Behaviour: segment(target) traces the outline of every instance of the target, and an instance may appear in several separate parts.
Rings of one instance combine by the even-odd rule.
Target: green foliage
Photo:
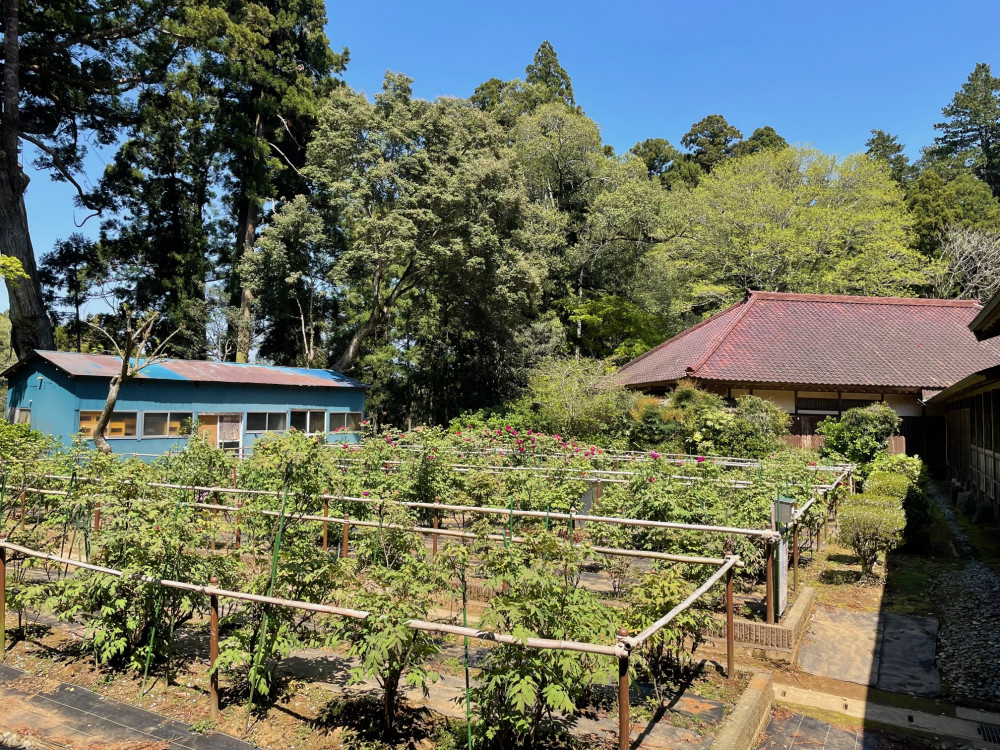
[[[412,549],[405,561],[400,563],[398,569],[374,568],[367,580],[356,580],[353,587],[359,592],[352,601],[353,606],[371,615],[363,620],[344,618],[335,626],[338,636],[346,640],[350,646],[347,656],[359,659],[359,664],[351,669],[351,681],[356,684],[373,677],[383,691],[383,732],[388,738],[394,734],[400,683],[421,689],[427,696],[429,685],[438,679],[437,673],[427,668],[426,663],[440,651],[440,646],[430,633],[412,629],[405,624],[412,619],[426,620],[434,601],[434,594],[446,584],[441,572]]]
[[[866,153],[871,159],[882,162],[888,167],[891,177],[898,183],[902,185],[912,176],[913,170],[904,152],[904,146],[898,142],[898,136],[873,128],[871,137],[866,142]]]
[[[522,638],[534,637],[610,642],[615,629],[607,610],[592,593],[579,587],[579,569],[587,554],[586,549],[560,540],[554,534],[542,532],[527,539],[525,545],[487,549],[482,569],[491,584],[499,589],[482,618],[482,626]],[[472,694],[477,716],[474,731],[485,745],[496,748],[533,747],[545,717],[555,711],[570,712],[593,685],[611,680],[614,667],[611,659],[573,652],[532,649],[502,643],[489,650],[481,666],[481,674]]]
[[[865,480],[863,487],[865,493],[892,497],[899,501],[904,499],[912,483],[905,475],[883,471],[872,471]]]
[[[861,562],[863,580],[873,578],[873,570],[880,554],[892,550],[901,543],[906,520],[903,510],[898,506],[854,503],[841,506],[838,516],[840,542],[853,550]]]
[[[649,680],[653,687],[657,702],[666,699],[668,688],[677,688],[683,683],[691,666],[693,655],[712,625],[712,615],[697,605],[685,610],[645,642],[639,651],[633,651],[631,656],[637,673]],[[634,634],[642,631],[683,601],[694,589],[674,566],[645,573],[629,592],[626,619],[630,632]]]
[[[849,409],[838,418],[828,417],[821,421],[817,427],[817,433],[825,436],[824,454],[830,456],[843,456],[847,461],[857,464],[862,475],[867,474],[866,465],[888,449],[888,441],[891,436],[898,434],[902,421],[893,409],[884,403],[875,403],[869,406]]]
[[[920,485],[925,481],[923,461],[917,456],[908,456],[904,454],[892,454],[884,453],[876,456],[869,466],[871,472],[886,472],[894,474],[901,474],[907,477],[911,483]]]
[[[864,492],[886,496],[894,498],[898,506],[901,502],[906,518],[904,537],[908,547],[915,551],[923,551],[929,544],[929,532],[931,521],[931,511],[930,500],[918,482],[901,473],[895,473],[885,470],[873,470],[864,481]]]

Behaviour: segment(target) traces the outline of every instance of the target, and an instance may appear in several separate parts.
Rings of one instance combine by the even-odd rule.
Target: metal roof
[[[145,367],[135,376],[135,380],[160,380],[292,387],[365,388],[369,387],[334,370],[174,359],[163,359]],[[33,355],[49,362],[72,377],[111,378],[121,371],[121,358],[112,355],[36,350]],[[1,374],[5,377],[29,361],[30,357],[15,364]]]
[[[618,382],[634,387],[669,383],[685,377],[722,382],[795,384],[940,390],[981,369],[1000,364],[1000,346],[995,342],[979,343],[967,327],[981,309],[977,301],[775,293],[749,291],[745,300],[688,330],[622,367],[617,374]]]

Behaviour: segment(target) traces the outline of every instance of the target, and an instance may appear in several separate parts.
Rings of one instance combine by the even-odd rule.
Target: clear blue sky
[[[654,0],[639,2],[441,2],[328,0],[328,34],[336,48],[348,46],[352,58],[344,77],[351,86],[374,94],[388,68],[414,78],[418,97],[467,96],[486,78],[520,78],[539,43],[549,39],[572,79],[576,100],[601,127],[604,140],[621,153],[643,138],[664,137],[676,144],[692,123],[713,112],[723,115],[747,136],[760,125],[771,125],[791,143],[809,143],[825,151],[842,155],[861,150],[873,127],[898,134],[912,158],[931,141],[942,110],[978,61],[1000,67],[1000,3],[992,0],[824,2],[752,0],[700,3]],[[69,235],[86,213],[72,206],[72,191],[37,174],[29,187],[27,208],[37,255],[50,249],[56,239]],[[101,160],[90,159],[91,178],[99,176]],[[81,231],[94,234],[98,223],[92,220]],[[5,290],[0,296],[0,310],[7,306]]]

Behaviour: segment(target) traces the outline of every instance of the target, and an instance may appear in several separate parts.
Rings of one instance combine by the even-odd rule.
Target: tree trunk
[[[384,731],[386,739],[392,735],[396,710],[396,705],[398,690],[398,682],[399,676],[396,676],[394,680],[391,676],[386,682],[384,692]]]
[[[0,121],[0,251],[19,260],[30,278],[6,281],[10,299],[10,315],[12,326],[12,345],[18,357],[22,358],[35,349],[55,349],[53,332],[43,304],[36,264],[30,238],[23,196],[29,181],[18,162],[19,136],[19,29],[18,0],[0,0],[4,22],[3,103]]]
[[[110,454],[112,450],[104,434],[114,410],[123,380],[122,375],[116,375],[111,379],[107,398],[101,414],[97,423],[94,429],[93,441],[97,449],[104,454]]]
[[[233,306],[239,305],[240,314],[236,329],[236,344],[235,361],[239,363],[248,363],[252,340],[252,312],[253,294],[242,282],[236,269],[246,253],[250,251],[255,242],[260,210],[254,191],[248,183],[253,182],[254,189],[258,186],[259,180],[254,181],[256,162],[256,158],[252,149],[248,149],[248,155],[244,158],[245,164],[240,196],[237,209],[236,246],[231,277],[230,299]],[[261,116],[257,115],[254,136],[259,139],[265,134]]]

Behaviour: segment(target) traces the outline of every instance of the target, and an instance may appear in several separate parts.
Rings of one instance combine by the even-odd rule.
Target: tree
[[[782,149],[788,147],[788,142],[770,126],[764,126],[754,130],[750,137],[733,145],[731,152],[734,157],[744,156],[768,149]]]
[[[768,150],[722,163],[676,206],[682,228],[658,251],[666,262],[666,272],[685,279],[682,303],[689,311],[704,314],[740,297],[747,288],[771,291],[889,295],[911,294],[929,280],[924,258],[909,248],[908,217],[901,190],[879,164],[859,154],[840,160],[811,149],[793,147],[780,150]]]
[[[58,322],[59,318],[54,308],[58,305],[67,305],[73,308],[72,331],[75,336],[77,352],[82,351],[83,324],[81,318],[81,307],[94,296],[105,276],[105,266],[99,255],[97,244],[78,233],[74,233],[68,239],[58,241],[53,250],[42,258],[39,267],[39,277],[43,291],[43,299]]]
[[[871,137],[866,141],[866,153],[871,159],[884,162],[888,166],[890,174],[897,183],[903,186],[911,176],[913,171],[908,158],[904,152],[904,146],[898,142],[898,136],[873,128]]]
[[[942,111],[946,120],[933,126],[941,133],[935,139],[935,150],[942,155],[962,158],[971,166],[976,175],[988,185],[995,196],[1000,197],[1000,79],[994,77],[988,64],[978,63],[960,90],[956,92],[952,100]]]
[[[728,123],[722,115],[712,114],[693,124],[688,132],[681,139],[681,144],[691,151],[691,159],[706,172],[711,172],[714,167],[725,158],[732,155],[732,150],[735,144],[742,139],[742,133],[736,128]]]
[[[130,380],[136,377],[142,370],[163,358],[165,348],[176,331],[158,343],[153,341],[153,334],[159,313],[151,312],[137,318],[133,311],[124,306],[118,316],[124,320],[124,332],[121,341],[104,329],[92,324],[96,331],[111,343],[113,349],[120,360],[120,371],[110,379],[108,394],[98,421],[94,428],[93,439],[95,446],[101,453],[108,454],[113,451],[104,434],[112,416],[122,386]]]
[[[492,292],[477,304],[519,305],[530,287],[520,253],[513,241],[523,195],[505,133],[489,116],[457,100],[441,100],[431,103],[411,97],[410,79],[398,74],[387,74],[384,86],[372,104],[362,95],[344,91],[334,92],[320,114],[318,130],[310,148],[307,173],[321,190],[318,199],[337,216],[335,230],[343,238],[330,279],[344,291],[344,326],[348,332],[333,366],[337,371],[350,369],[367,341],[405,299],[418,288],[455,296],[454,281],[481,288],[483,281],[496,283]]]
[[[575,106],[572,85],[569,75],[559,62],[558,57],[550,42],[544,40],[536,51],[532,62],[525,69],[530,112],[536,109],[538,105],[559,102],[571,107]]]
[[[1000,290],[1000,232],[974,229],[953,224],[944,231],[941,252],[945,264],[941,266],[941,275],[935,282],[935,292],[937,296],[987,300]]]
[[[944,233],[949,226],[959,226],[988,231],[1000,231],[1000,204],[987,185],[969,173],[939,170],[935,168],[926,168],[909,184],[908,203],[913,218],[914,246],[926,255],[932,256],[939,251]]]
[[[157,78],[175,52],[177,43],[160,31],[177,28],[180,5],[155,1],[122,3],[117,0],[62,0],[52,3],[29,3],[18,0],[4,0],[0,5],[4,36],[2,59],[3,93],[0,115],[0,248],[21,262],[28,278],[17,284],[8,283],[14,348],[21,356],[34,348],[54,349],[53,331],[43,303],[39,277],[30,238],[24,195],[30,181],[19,159],[22,143],[36,149],[35,168],[50,171],[54,179],[71,183],[77,190],[79,204],[87,208],[91,203],[77,180],[88,141],[107,146],[130,110],[123,94]]]

